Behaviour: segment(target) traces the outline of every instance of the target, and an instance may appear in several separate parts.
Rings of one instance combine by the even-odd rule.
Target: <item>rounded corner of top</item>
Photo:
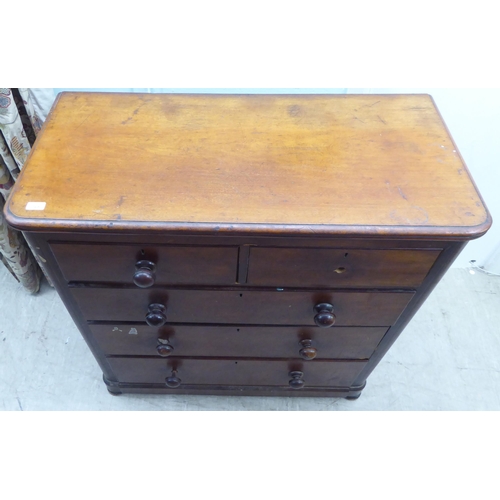
[[[3,213],[5,220],[10,227],[21,230],[25,230],[25,224],[22,224],[26,219],[17,215],[12,211],[11,204],[9,199],[4,206]]]
[[[489,230],[493,224],[493,220],[490,212],[486,209],[486,216],[484,220],[479,224],[470,227],[468,233],[469,239],[476,239],[481,237],[485,235]]]

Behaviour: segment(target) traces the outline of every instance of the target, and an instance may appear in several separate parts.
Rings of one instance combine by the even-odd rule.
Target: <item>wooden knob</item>
[[[313,347],[312,346],[312,340],[310,339],[304,339],[299,342],[299,344],[303,347],[299,350],[299,354],[303,360],[310,360],[314,359],[317,355],[317,349]]]
[[[314,320],[317,326],[325,328],[330,327],[335,323],[336,317],[333,313],[333,305],[328,303],[320,303],[315,306],[313,310],[317,313],[314,317]]]
[[[155,282],[155,270],[156,266],[153,262],[145,260],[141,260],[137,262],[135,267],[136,269],[133,279],[134,284],[140,288],[144,288],[151,287]]]
[[[305,384],[304,380],[302,380],[303,374],[304,376],[303,372],[299,371],[291,371],[288,376],[292,378],[289,381],[289,385],[294,389],[301,389]]]
[[[174,347],[168,343],[168,340],[167,343],[159,343],[156,348],[158,354],[163,357],[167,357],[171,355],[174,350]]]
[[[177,372],[176,370],[172,370],[171,375],[165,379],[166,385],[171,388],[175,388],[179,387],[181,383],[181,379],[177,377]]]
[[[148,309],[148,313],[146,316],[146,321],[149,326],[157,327],[161,326],[165,323],[167,319],[166,314],[166,306],[160,304],[154,303],[149,305]]]

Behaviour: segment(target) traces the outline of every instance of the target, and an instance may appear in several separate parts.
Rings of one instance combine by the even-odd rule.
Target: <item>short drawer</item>
[[[367,361],[323,361],[303,362],[248,360],[240,360],[168,359],[170,360],[139,358],[109,358],[108,360],[120,383],[135,383],[160,384],[165,386],[165,379],[171,375],[174,368],[178,372],[174,375],[181,380],[179,388],[185,385],[254,386],[276,386],[289,387],[290,371],[302,371],[303,375],[304,387],[348,387],[352,385],[357,376],[366,365]]]
[[[94,287],[75,287],[70,289],[87,321],[103,321],[124,322],[133,321],[144,322],[150,305],[156,303],[166,305],[167,323],[249,324],[272,325],[315,325],[315,305],[322,303],[332,304],[337,326],[389,326],[394,323],[413,296],[414,292],[324,292],[236,291],[165,289],[121,289]]]
[[[247,283],[253,285],[282,287],[283,286],[323,286],[344,288],[345,287],[419,287],[440,253],[441,249],[423,250],[402,249],[392,250],[331,249],[289,248],[253,247],[250,251]]]
[[[236,278],[238,248],[227,246],[155,246],[72,243],[51,242],[51,248],[62,272],[67,281],[84,282],[111,282],[132,284],[136,268],[136,263],[140,261],[152,261],[155,265],[154,284],[235,284]]]
[[[100,325],[93,324],[89,326],[102,351],[107,355],[120,356],[132,355],[143,356],[239,357],[256,358],[301,358],[301,350],[310,343],[312,348],[316,350],[315,359],[368,359],[371,355],[386,332],[387,327],[337,327],[326,329],[315,327],[260,327],[238,326],[204,326],[188,325],[164,326],[158,329],[145,325],[115,323]]]

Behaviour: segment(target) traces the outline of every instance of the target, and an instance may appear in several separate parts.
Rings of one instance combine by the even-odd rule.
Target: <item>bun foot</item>
[[[122,392],[118,386],[118,382],[114,382],[110,381],[103,375],[103,380],[109,393],[114,396],[118,396],[122,394]]]
[[[349,396],[345,397],[345,399],[350,401],[355,400],[356,400],[360,397],[361,393],[358,394],[353,396]]]
[[[366,385],[366,380],[362,385],[354,386],[350,388],[349,395],[344,398],[344,399],[352,401],[358,399]]]

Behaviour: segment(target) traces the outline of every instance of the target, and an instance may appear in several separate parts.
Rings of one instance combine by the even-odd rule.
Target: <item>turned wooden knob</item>
[[[172,370],[171,375],[165,379],[165,382],[167,386],[171,388],[175,388],[179,387],[181,383],[181,379],[177,376],[177,372],[176,370]]]
[[[289,385],[294,389],[301,389],[305,384],[304,380],[302,380],[303,374],[304,376],[303,372],[299,371],[291,371],[288,376],[292,378],[289,381]]]
[[[166,307],[162,304],[153,303],[148,306],[148,312],[146,316],[146,321],[149,326],[157,327],[161,326],[165,323],[167,319],[166,314]]]
[[[134,284],[140,288],[144,288],[151,287],[155,282],[155,270],[156,266],[153,262],[145,260],[141,260],[137,262],[135,267],[136,269],[133,279]]]
[[[167,357],[171,355],[174,350],[174,347],[170,344],[168,340],[158,339],[158,344],[156,348],[157,353],[161,356],[163,357]]]
[[[313,347],[312,346],[312,340],[310,339],[304,339],[299,342],[299,344],[303,347],[299,350],[299,354],[303,360],[310,360],[314,359],[317,355],[317,349]]]
[[[328,303],[320,303],[315,306],[313,310],[317,313],[314,317],[314,320],[317,326],[325,328],[330,327],[335,323],[336,317],[333,313],[333,305]]]

